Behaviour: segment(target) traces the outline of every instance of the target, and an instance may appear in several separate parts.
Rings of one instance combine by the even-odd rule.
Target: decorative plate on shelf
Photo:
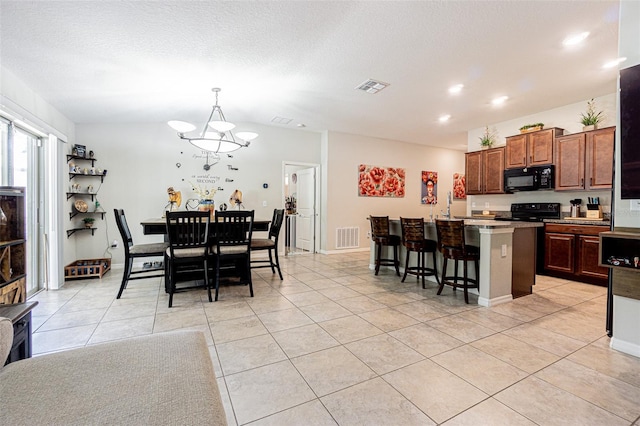
[[[74,206],[78,212],[84,213],[88,211],[88,207],[87,203],[83,200],[77,200],[76,202],[75,200]]]

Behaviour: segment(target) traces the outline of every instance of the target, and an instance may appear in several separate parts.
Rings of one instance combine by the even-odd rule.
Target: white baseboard
[[[349,249],[331,250],[321,250],[320,253],[323,254],[329,255],[336,254],[353,253],[360,252],[369,252],[371,248],[357,248],[353,249]]]
[[[615,350],[640,358],[640,345],[621,340],[614,337],[612,337],[610,343],[610,347]]]
[[[503,296],[491,299],[488,299],[481,297],[478,298],[478,305],[487,307],[494,306],[505,303],[511,302],[513,299],[512,295],[506,295],[504,296]]]

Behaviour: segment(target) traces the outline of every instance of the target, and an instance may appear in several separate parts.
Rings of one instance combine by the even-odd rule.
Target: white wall
[[[171,186],[182,192],[183,204],[189,198],[199,198],[191,190],[190,180],[195,184],[200,177],[210,180],[220,179],[214,184],[202,184],[208,187],[223,187],[214,197],[216,204],[227,203],[232,192],[237,188],[243,192],[244,209],[255,210],[256,219],[271,219],[274,208],[283,208],[282,189],[283,182],[282,161],[320,163],[320,133],[249,124],[242,127],[257,131],[261,135],[247,147],[232,153],[233,158],[224,157],[208,171],[203,170],[205,159],[197,148],[177,137],[176,132],[164,123],[146,124],[81,124],[76,127],[77,141],[95,152],[96,166],[109,170],[97,198],[107,213],[105,223],[98,219],[95,226],[99,228],[94,237],[87,233],[78,233],[73,236],[77,244],[77,252],[87,257],[101,257],[112,240],[117,239],[123,244],[114,221],[113,208],[124,208],[135,243],[160,241],[162,236],[144,236],[139,222],[144,219],[161,216],[167,203],[167,188]],[[123,252],[121,244],[119,249],[112,249],[114,263],[123,263]],[[238,170],[229,170],[228,166],[232,166]],[[264,183],[268,184],[268,189],[263,188]],[[224,182],[228,178],[234,182]]]
[[[421,171],[438,171],[438,204],[433,206],[433,215],[441,215],[441,211],[446,209],[446,193],[453,190],[453,173],[464,173],[464,153],[458,151],[335,132],[329,132],[326,144],[325,176],[326,200],[326,241],[323,241],[322,250],[329,252],[335,251],[336,228],[341,227],[358,226],[360,230],[360,247],[369,249],[369,241],[367,236],[370,226],[367,219],[369,215],[384,215],[394,218],[403,217],[429,217],[432,210],[430,205],[421,204]],[[375,197],[358,197],[358,166],[361,164],[389,167],[404,168],[406,173],[405,197],[401,198]],[[451,210],[452,215],[463,215],[466,210],[466,200],[454,200]]]
[[[558,127],[565,130],[564,134],[568,134],[581,132],[580,114],[586,110],[586,103],[589,99],[583,101],[508,121],[494,124],[488,123],[490,129],[496,128],[498,137],[495,146],[504,146],[506,142],[506,137],[519,134],[519,128],[525,124],[541,122],[545,124],[545,128]],[[566,212],[570,211],[569,199],[580,198],[586,199],[587,191],[537,191],[533,192],[523,192],[512,194],[486,195],[468,196],[468,211],[486,209],[500,211],[509,211],[511,203],[530,202],[559,202],[562,206],[562,210]],[[604,111],[605,119],[598,127],[602,128],[616,125],[617,120],[616,93],[595,98],[597,109]],[[482,127],[468,131],[468,151],[476,151],[480,149],[479,136],[486,130]],[[604,212],[609,214],[611,202],[611,190],[589,191],[588,196],[600,197]]]

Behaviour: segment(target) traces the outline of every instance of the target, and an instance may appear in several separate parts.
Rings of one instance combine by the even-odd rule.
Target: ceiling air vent
[[[360,90],[364,91],[368,93],[374,94],[380,91],[389,85],[389,83],[386,83],[369,79],[357,86],[355,90]]]
[[[272,118],[271,122],[278,124],[284,124],[284,125],[288,124],[293,120],[290,118],[286,118],[277,116],[273,118]]]

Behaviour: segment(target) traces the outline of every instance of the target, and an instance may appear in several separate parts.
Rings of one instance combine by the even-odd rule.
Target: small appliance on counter
[[[575,218],[579,217],[580,215],[580,206],[582,203],[582,199],[572,199],[574,200],[570,200],[571,208],[571,210],[570,217]]]

